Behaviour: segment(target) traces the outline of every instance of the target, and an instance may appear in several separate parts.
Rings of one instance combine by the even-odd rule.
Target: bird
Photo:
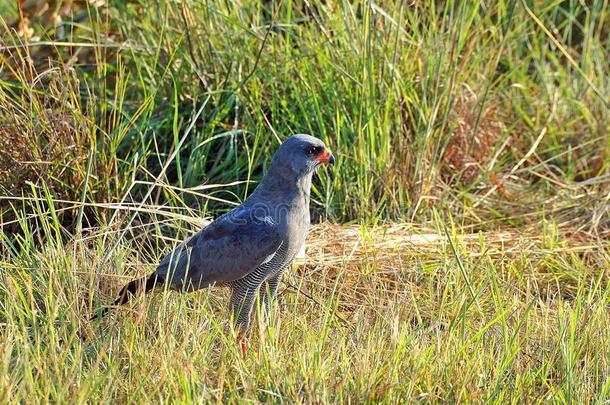
[[[322,140],[306,134],[297,134],[287,138],[278,148],[265,175],[255,189],[242,204],[222,215],[189,238],[182,242],[163,258],[154,272],[141,278],[131,281],[122,288],[112,307],[126,304],[134,297],[162,288],[183,292],[190,292],[213,286],[226,286],[231,289],[230,308],[242,355],[245,360],[247,351],[246,339],[251,325],[251,316],[257,296],[269,311],[285,270],[289,268],[303,247],[310,224],[310,194],[313,174],[322,164],[335,164],[335,157]],[[110,307],[105,307],[90,319],[102,318],[109,311]]]

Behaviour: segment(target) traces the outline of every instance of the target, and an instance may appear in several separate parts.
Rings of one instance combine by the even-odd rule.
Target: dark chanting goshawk
[[[283,273],[291,264],[303,246],[310,223],[309,207],[311,182],[314,171],[322,164],[334,163],[335,159],[322,141],[309,135],[299,134],[290,137],[279,147],[263,180],[243,203],[220,217],[180,244],[164,258],[153,273],[140,279],[132,281],[122,288],[114,305],[124,305],[133,296],[166,286],[172,290],[188,292],[211,286],[228,286],[232,291],[230,303],[236,327],[239,333],[242,352],[245,358],[246,348],[244,337],[250,329],[251,315],[256,298],[259,293],[268,308],[277,290]],[[107,307],[91,319],[103,316],[107,311]]]

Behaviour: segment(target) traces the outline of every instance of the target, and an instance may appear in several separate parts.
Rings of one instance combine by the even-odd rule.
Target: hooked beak
[[[334,157],[329,149],[326,149],[320,153],[315,159],[321,163],[326,164],[335,164],[335,157]]]

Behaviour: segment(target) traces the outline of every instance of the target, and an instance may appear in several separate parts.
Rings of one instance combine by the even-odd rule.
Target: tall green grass
[[[64,200],[103,202],[146,196],[148,187],[133,180],[156,181],[183,188],[209,183],[258,180],[279,142],[294,132],[307,132],[323,138],[340,158],[336,169],[322,174],[315,183],[315,213],[334,220],[385,220],[393,218],[430,218],[430,206],[440,206],[475,219],[496,219],[515,209],[496,189],[498,181],[507,192],[539,204],[570,189],[572,183],[608,174],[608,15],[606,2],[453,2],[313,3],[297,1],[224,3],[160,1],[153,3],[110,2],[109,6],[80,10],[64,20],[60,28],[33,26],[41,40],[56,40],[50,44],[28,46],[11,31],[4,32],[0,89],[3,123],[11,137],[22,137],[31,156],[25,156],[27,170],[35,171],[28,179],[38,183],[47,180]],[[213,193],[221,198],[239,202],[255,184],[248,182]],[[189,205],[210,203],[197,198],[177,199],[166,191],[156,190],[152,202]],[[19,194],[23,188],[22,178],[3,186],[8,193]],[[14,7],[3,12],[4,24],[18,17]],[[69,153],[61,153],[69,145],[75,145]],[[169,164],[167,170],[157,179],[162,167]]]

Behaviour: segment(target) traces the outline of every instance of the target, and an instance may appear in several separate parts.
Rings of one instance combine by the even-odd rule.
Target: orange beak
[[[329,164],[327,163],[333,164],[335,163],[335,159],[330,150],[328,149],[324,149],[315,159],[320,162],[324,164]]]

